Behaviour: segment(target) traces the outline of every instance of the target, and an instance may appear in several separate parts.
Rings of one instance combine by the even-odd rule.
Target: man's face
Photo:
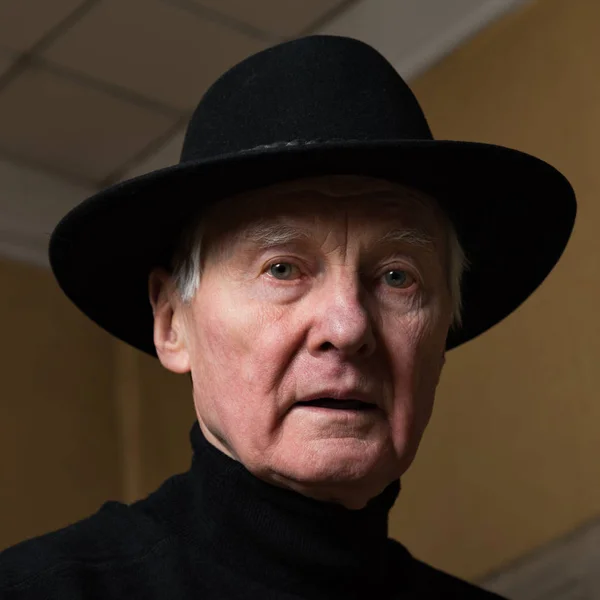
[[[446,234],[436,209],[421,206],[398,186],[378,181],[381,190],[357,195],[361,187],[377,181],[360,178],[321,178],[304,183],[283,185],[228,200],[215,207],[203,256],[203,273],[197,293],[189,306],[173,303],[182,350],[192,375],[195,407],[202,431],[209,441],[261,479],[325,501],[338,502],[350,508],[360,508],[409,468],[429,419],[444,358],[444,349],[452,311],[446,276]],[[299,400],[330,389],[358,388],[378,404],[374,410],[348,412],[336,409],[315,409],[293,405]],[[277,224],[305,233],[305,237],[271,247],[240,234],[259,222]],[[378,242],[391,229],[416,229],[434,239],[431,248],[403,242]]]

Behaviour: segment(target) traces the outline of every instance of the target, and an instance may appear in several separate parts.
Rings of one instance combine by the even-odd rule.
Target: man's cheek
[[[198,345],[201,356],[197,357],[201,360],[210,357],[210,362],[221,364],[227,364],[234,365],[239,352],[236,339],[235,329],[232,329],[232,324],[216,318],[212,317],[205,320],[203,326],[197,328],[196,333],[200,341]]]

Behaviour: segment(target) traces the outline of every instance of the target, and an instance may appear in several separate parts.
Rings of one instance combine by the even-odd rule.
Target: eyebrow
[[[244,230],[240,237],[246,242],[263,249],[284,245],[298,241],[308,241],[313,237],[308,230],[281,223],[273,223],[257,222]],[[408,228],[395,228],[390,230],[374,242],[379,245],[399,244],[417,247],[432,253],[435,249],[434,238],[420,229]]]
[[[435,245],[434,238],[420,229],[400,229],[396,228],[389,231],[383,236],[376,241],[380,244],[391,243],[402,243],[422,248],[432,253],[435,249]]]

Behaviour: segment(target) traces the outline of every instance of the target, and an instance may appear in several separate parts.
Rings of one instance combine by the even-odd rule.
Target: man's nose
[[[360,286],[355,283],[338,284],[328,293],[323,295],[317,305],[315,310],[309,342],[311,352],[317,354],[326,350],[335,349],[347,356],[359,356],[363,358],[369,356],[374,352],[376,344],[373,319],[366,302],[362,297]]]

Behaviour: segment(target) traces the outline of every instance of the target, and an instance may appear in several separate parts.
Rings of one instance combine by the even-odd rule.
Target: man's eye
[[[389,269],[383,276],[388,286],[398,289],[405,289],[410,287],[415,281],[415,277],[405,270],[401,269]],[[298,272],[298,267],[292,263],[283,261],[269,264],[267,271],[273,278],[281,280],[288,280],[292,278],[294,269]]]
[[[415,279],[408,271],[400,269],[395,269],[389,270],[383,275],[386,281],[391,287],[400,288],[407,288],[411,286],[415,280]]]
[[[297,268],[292,263],[286,262],[276,262],[278,263],[273,263],[268,267],[268,271],[271,275],[277,279],[287,279],[290,275],[293,268]]]

